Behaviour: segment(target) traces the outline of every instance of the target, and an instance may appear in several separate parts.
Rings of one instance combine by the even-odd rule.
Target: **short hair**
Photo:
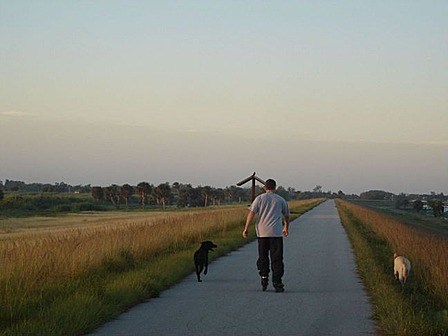
[[[276,188],[276,181],[272,179],[269,179],[265,181],[265,188],[268,190],[275,190]]]

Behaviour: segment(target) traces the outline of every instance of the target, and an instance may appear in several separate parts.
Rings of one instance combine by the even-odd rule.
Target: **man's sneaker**
[[[265,291],[266,291],[268,284],[269,280],[268,276],[262,276],[261,279],[262,290]]]
[[[273,285],[275,289],[275,292],[281,293],[279,292],[284,292],[284,284],[282,283],[274,283]]]

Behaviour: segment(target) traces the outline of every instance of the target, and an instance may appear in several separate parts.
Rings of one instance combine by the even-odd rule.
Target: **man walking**
[[[259,255],[257,265],[261,279],[262,290],[266,291],[269,280],[270,263],[272,270],[272,281],[276,292],[284,292],[284,286],[282,282],[282,278],[284,273],[283,254],[283,236],[288,237],[289,221],[289,210],[287,202],[280,196],[274,193],[276,186],[276,182],[272,179],[268,179],[265,184],[266,193],[259,195],[251,204],[249,213],[247,217],[244,230],[242,234],[244,238],[247,238],[249,226],[253,218],[258,215],[255,226],[258,239],[258,247]],[[269,263],[269,254],[271,260]],[[284,218],[284,226],[283,223],[283,216]]]

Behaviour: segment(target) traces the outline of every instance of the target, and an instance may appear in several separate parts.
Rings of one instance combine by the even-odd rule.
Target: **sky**
[[[448,192],[448,1],[285,1],[82,1],[38,1],[0,0],[0,180],[10,179],[30,182],[105,185],[147,181],[154,184],[179,182],[220,187],[232,185],[255,172],[262,178],[275,178],[279,185],[308,191],[321,184],[324,190],[358,193],[373,189],[411,193]]]

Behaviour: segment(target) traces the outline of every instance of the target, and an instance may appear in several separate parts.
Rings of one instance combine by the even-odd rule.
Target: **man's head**
[[[269,179],[265,181],[265,189],[268,190],[272,191],[276,189],[276,181],[272,179]]]

